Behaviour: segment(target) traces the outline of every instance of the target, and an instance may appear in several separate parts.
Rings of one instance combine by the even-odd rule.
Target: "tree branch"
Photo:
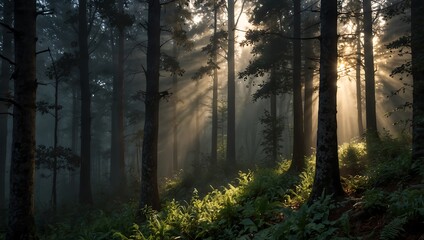
[[[7,29],[13,33],[15,32],[15,29],[10,26],[9,25],[2,22],[0,22],[0,26],[1,26]]]
[[[20,108],[22,108],[22,106],[17,102],[13,100],[14,99],[0,97],[0,102],[5,102],[11,104]]]
[[[0,58],[7,61],[8,63],[9,61],[9,64],[16,66],[16,63],[14,62],[10,59],[1,54],[0,53]]]
[[[13,113],[7,112],[0,112],[0,115],[9,115],[13,117],[14,116]]]

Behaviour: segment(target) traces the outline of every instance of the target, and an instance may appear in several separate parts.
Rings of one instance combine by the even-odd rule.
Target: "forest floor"
[[[241,171],[227,171],[225,166],[213,169],[207,166],[196,166],[196,173],[180,172],[174,177],[163,181],[161,190],[162,208],[159,212],[148,209],[143,210],[147,217],[147,222],[137,223],[137,189],[129,200],[114,201],[106,200],[94,208],[74,208],[60,211],[54,215],[50,212],[37,215],[39,239],[214,239],[291,239],[295,240],[324,239],[362,239],[366,240],[383,239],[424,240],[424,164],[412,163],[410,159],[410,145],[406,139],[385,137],[377,145],[369,146],[362,142],[353,142],[339,147],[341,179],[346,195],[343,199],[333,200],[331,196],[323,196],[313,203],[307,204],[313,182],[314,170],[314,157],[309,157],[307,169],[298,175],[287,172],[291,161],[282,161],[276,164],[263,164],[244,166]]]

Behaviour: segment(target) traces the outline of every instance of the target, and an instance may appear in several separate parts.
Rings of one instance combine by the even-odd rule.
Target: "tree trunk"
[[[363,0],[364,26],[364,52],[365,76],[366,108],[366,122],[367,140],[374,140],[378,139],[376,113],[375,88],[374,63],[373,42],[372,17],[371,0]]]
[[[424,91],[424,45],[423,41],[424,37],[424,32],[422,24],[424,21],[423,9],[424,11],[424,2],[421,0],[412,0],[411,5],[411,15],[412,37],[412,64],[413,86],[413,132],[412,155],[412,159],[416,162],[421,161],[421,165],[424,160],[424,101],[422,94]]]
[[[217,56],[217,39],[216,41],[217,33],[217,26],[218,10],[218,6],[215,0],[214,3],[214,24],[213,37],[214,41],[213,46],[213,61],[214,65],[213,74],[212,108],[212,130],[211,135],[212,133],[211,152],[211,166],[217,166],[218,150],[218,94],[218,72],[217,65],[218,67]]]
[[[34,186],[35,164],[35,134],[36,112],[36,91],[37,87],[36,74],[36,61],[35,57],[36,51],[36,4],[35,0],[31,1],[25,0],[14,0],[14,24],[15,60],[16,65],[14,75],[14,98],[15,102],[13,110],[13,126],[12,157],[10,173],[10,189],[9,212],[8,226],[6,238],[11,240],[18,239],[36,239],[34,216]]]
[[[236,154],[235,119],[235,49],[235,33],[234,10],[234,0],[228,0],[228,49],[227,53],[228,69],[228,103],[227,101],[228,106],[227,133],[227,146],[226,151],[227,155],[226,157],[228,166],[233,166],[236,161]]]
[[[117,45],[118,49],[116,69],[116,74],[113,80],[113,91],[112,114],[111,158],[110,171],[110,176],[112,192],[119,196],[125,193],[126,180],[125,167],[125,156],[124,133],[124,52],[125,36],[124,27],[120,26],[118,28],[118,36]],[[118,6],[119,12],[123,15],[123,0],[118,0]]]
[[[314,64],[313,60],[311,60],[314,56],[314,45],[312,42],[308,42],[303,46],[304,52],[304,63],[305,61],[304,70],[304,80],[305,84],[304,95],[304,123],[305,151],[305,155],[312,155],[312,149],[315,144],[313,141],[314,137],[313,128],[313,98],[314,88],[313,84],[314,74]]]
[[[57,159],[58,139],[58,135],[59,113],[58,97],[59,83],[59,79],[55,71],[55,89],[54,102],[55,100],[54,107],[55,105],[54,112],[54,145],[53,143],[54,149],[53,170],[52,185],[52,189],[51,204],[54,212],[56,212],[57,204],[57,176],[58,172],[57,163]],[[52,62],[52,64],[55,70],[54,63],[55,65],[53,58],[50,51],[49,51]]]
[[[357,118],[359,135],[361,136],[364,132],[362,117],[362,101],[361,80],[361,68],[362,62],[361,49],[360,26],[360,20],[359,16],[360,15],[356,16],[356,22],[357,28],[356,32],[357,36],[356,49],[356,93],[357,100],[356,98],[357,108]]]
[[[337,79],[337,0],[322,0],[321,4],[320,21],[321,19],[320,66],[319,106],[318,115],[318,126],[316,164],[316,169],[312,191],[310,197],[310,203],[319,198],[323,192],[327,195],[333,194],[333,197],[338,197],[344,194],[341,184],[340,179],[338,156],[337,127],[336,113]]]
[[[174,100],[172,108],[173,120],[173,173],[177,173],[179,168],[178,159],[178,120],[179,122],[178,115],[178,104],[179,100],[178,93],[178,77],[174,72],[172,80],[174,96]],[[177,60],[178,58],[178,51],[176,42],[174,40],[173,47],[173,54],[175,59]]]
[[[294,12],[293,51],[293,94],[293,114],[294,120],[293,122],[294,126],[293,152],[293,156],[292,163],[289,169],[295,172],[301,172],[305,167],[304,154],[305,156],[304,145],[303,114],[301,77],[301,49],[300,30],[301,23],[300,10],[300,0],[294,0]]]
[[[0,102],[0,169],[0,214],[6,209],[5,187],[6,167],[6,154],[7,150],[8,114],[9,110],[6,103]],[[9,83],[11,75],[11,65],[6,60],[2,60],[1,66],[0,79],[0,97],[7,98],[9,91]],[[4,28],[2,32],[2,55],[11,59],[12,55],[12,39],[13,35],[10,31]],[[8,0],[4,0],[3,13],[3,23],[10,25],[12,24],[12,18],[13,8],[12,1]],[[0,222],[1,225],[4,222]]]
[[[159,112],[159,103],[160,99],[159,94],[159,79],[160,57],[160,20],[161,8],[159,0],[148,0],[148,30],[147,61],[145,107],[145,118],[144,133],[142,155],[142,173],[141,186],[140,209],[149,206],[156,211],[160,208],[157,177],[157,164],[158,156],[157,152],[158,146]]]
[[[89,74],[88,34],[87,23],[87,0],[79,0],[79,55],[80,59],[79,62],[80,76],[81,98],[81,156],[80,179],[80,191],[79,202],[82,204],[92,204],[91,181],[91,115],[91,98]]]

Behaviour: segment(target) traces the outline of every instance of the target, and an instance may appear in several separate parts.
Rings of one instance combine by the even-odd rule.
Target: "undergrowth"
[[[300,240],[305,239],[417,239],[422,236],[424,217],[424,189],[422,179],[422,169],[411,163],[410,156],[409,142],[401,138],[395,139],[385,135],[376,146],[367,146],[362,142],[355,142],[341,146],[339,150],[339,155],[343,186],[348,195],[343,202],[334,202],[330,196],[323,196],[310,205],[306,204],[313,182],[315,161],[313,157],[307,159],[307,169],[298,175],[287,172],[291,161],[282,161],[273,168],[257,168],[239,172],[235,175],[216,174],[214,181],[214,172],[196,179],[193,174],[181,173],[166,181],[162,190],[163,204],[160,213],[146,208],[147,221],[137,225],[134,214],[137,210],[137,203],[124,204],[111,211],[96,210],[77,212],[69,216],[62,216],[58,223],[48,223],[39,228],[40,239],[136,239],[140,240],[153,239],[292,239]],[[211,187],[210,182],[221,183],[218,188]],[[367,153],[372,150],[372,155]]]

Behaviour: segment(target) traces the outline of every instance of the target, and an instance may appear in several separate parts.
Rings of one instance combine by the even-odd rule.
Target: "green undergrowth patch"
[[[258,239],[291,239],[295,240],[310,239],[384,239],[418,239],[424,226],[424,188],[422,168],[415,166],[410,159],[409,142],[385,136],[374,146],[369,146],[359,141],[341,146],[339,152],[341,180],[348,197],[336,203],[330,196],[322,196],[315,202],[306,204],[313,184],[315,158],[311,157],[307,159],[307,168],[299,174],[288,172],[290,161],[281,161],[272,168],[255,167],[251,170],[245,170],[234,173],[222,173],[223,169],[215,169],[208,176],[180,173],[165,182],[162,191],[162,210],[158,212],[150,209],[144,209],[147,219],[145,223],[136,223],[137,201],[113,207],[109,207],[107,211],[95,210],[72,211],[71,215],[61,215],[56,224],[53,219],[39,229],[40,239],[136,239],[140,240],[151,239]],[[374,147],[371,156],[368,152],[370,147]]]

